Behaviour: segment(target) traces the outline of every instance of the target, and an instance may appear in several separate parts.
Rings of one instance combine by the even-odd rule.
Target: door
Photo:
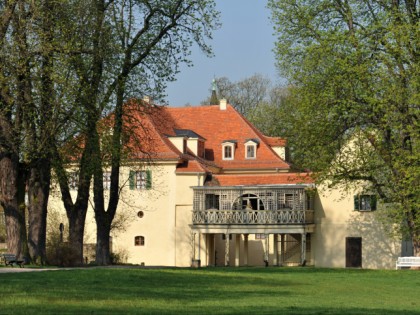
[[[347,237],[346,240],[346,267],[351,268],[361,268],[362,266],[362,238],[360,237]]]

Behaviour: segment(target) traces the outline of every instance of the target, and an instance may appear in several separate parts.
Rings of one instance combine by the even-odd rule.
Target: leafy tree
[[[1,154],[0,178],[1,186],[0,193],[1,205],[5,210],[9,251],[25,258],[44,262],[46,253],[46,222],[51,170],[51,146],[60,130],[60,124],[67,119],[62,115],[64,106],[56,90],[62,78],[62,68],[57,67],[60,63],[60,58],[66,55],[64,45],[56,38],[60,27],[68,21],[59,18],[57,14],[62,8],[54,1],[25,1],[0,1],[1,32],[0,67],[0,118],[2,125],[0,132],[0,148]],[[26,235],[26,224],[25,211],[28,207],[28,235]],[[26,191],[28,196],[27,206],[24,201]]]
[[[81,115],[84,119],[85,123],[80,130],[80,138],[83,143],[79,148],[80,158],[78,162],[79,174],[78,194],[74,203],[71,197],[66,170],[66,156],[56,147],[55,166],[69,222],[69,239],[78,253],[78,261],[82,262],[82,251],[84,222],[89,201],[89,187],[93,177],[93,200],[97,230],[97,240],[96,259],[98,264],[110,264],[109,234],[118,206],[120,189],[119,174],[122,161],[122,149],[124,141],[123,122],[130,114],[131,110],[140,110],[145,107],[124,106],[129,96],[152,94],[156,100],[162,97],[166,81],[174,79],[180,63],[187,62],[191,45],[195,42],[206,54],[211,54],[211,50],[204,40],[211,37],[212,30],[218,26],[218,13],[215,9],[214,1],[202,0],[140,1],[110,1],[94,0],[86,9],[85,13],[79,16],[78,24],[88,23],[78,32],[89,29],[89,33],[75,39],[82,52],[71,59],[71,70],[74,75],[77,92],[74,102],[81,104]],[[108,203],[105,205],[103,178],[105,166],[111,170],[111,180]],[[108,113],[112,113],[110,121],[112,128],[105,132],[99,131],[99,123]],[[102,137],[111,135],[111,146],[106,148],[102,147]],[[109,151],[107,155],[102,154],[104,149]]]
[[[321,1],[303,0],[270,0],[269,4],[277,36],[276,51],[279,69],[292,86],[289,100],[282,109],[281,122],[294,152],[294,162],[301,166],[310,168],[319,175],[319,180],[328,180],[332,184],[351,184],[370,183],[370,189],[374,190],[388,206],[388,214],[400,228],[400,232],[411,237],[416,255],[420,255],[420,157],[419,143],[420,65],[419,59],[420,24],[420,3],[415,0],[396,1],[364,0],[325,0]]]
[[[21,114],[22,110],[20,102],[13,103],[11,92],[6,82],[8,78],[10,61],[5,53],[10,29],[12,24],[16,24],[17,18],[15,12],[18,1],[0,2],[0,41],[1,45],[0,66],[0,165],[0,204],[4,211],[6,224],[6,229],[8,245],[19,258],[23,258],[27,251],[25,223],[25,216],[24,207],[20,206],[24,203],[22,196],[18,194],[18,185],[23,183],[18,178],[22,178],[19,166],[19,134],[15,132],[22,127]]]

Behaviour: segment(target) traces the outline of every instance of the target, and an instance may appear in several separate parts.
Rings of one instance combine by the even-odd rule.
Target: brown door
[[[359,268],[363,267],[362,266],[362,238],[360,237],[347,237],[346,240],[346,267]]]

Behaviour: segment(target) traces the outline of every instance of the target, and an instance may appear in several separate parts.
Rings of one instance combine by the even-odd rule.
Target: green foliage
[[[376,314],[411,315],[418,314],[418,286],[420,275],[417,271],[404,270],[396,271],[344,270],[304,268],[224,268],[190,269],[120,268],[98,268],[74,270],[59,270],[25,273],[1,274],[2,288],[0,292],[0,306],[3,313],[22,314],[56,314],[64,311],[71,314],[232,314]]]
[[[368,183],[384,202],[392,204],[388,212],[401,227],[403,232],[408,232],[413,240],[416,252],[420,253],[420,153],[419,141],[420,129],[420,55],[418,50],[420,38],[419,17],[420,3],[411,0],[390,2],[373,0],[359,1],[270,0],[269,4],[277,36],[276,51],[279,69],[291,84],[289,100],[281,110],[279,123],[283,126],[284,134],[289,140],[295,164],[303,168],[308,168],[316,172],[320,180],[329,180],[332,185],[358,185],[362,182]]]

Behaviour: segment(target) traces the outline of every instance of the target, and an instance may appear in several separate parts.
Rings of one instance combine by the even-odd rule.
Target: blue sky
[[[193,67],[182,67],[181,71],[177,76],[177,81],[169,84],[167,91],[167,101],[170,106],[183,106],[188,103],[192,105],[199,105],[202,100],[209,96],[211,86],[211,82],[214,77],[227,77],[232,81],[237,81],[251,76],[258,73],[268,77],[274,83],[280,80],[276,69],[273,50],[275,38],[273,34],[273,29],[269,18],[270,12],[266,7],[266,0],[216,0],[217,7],[221,14],[222,27],[214,33],[214,37],[211,43],[215,54],[214,58],[208,58],[198,49],[194,49],[191,57],[194,65]]]

